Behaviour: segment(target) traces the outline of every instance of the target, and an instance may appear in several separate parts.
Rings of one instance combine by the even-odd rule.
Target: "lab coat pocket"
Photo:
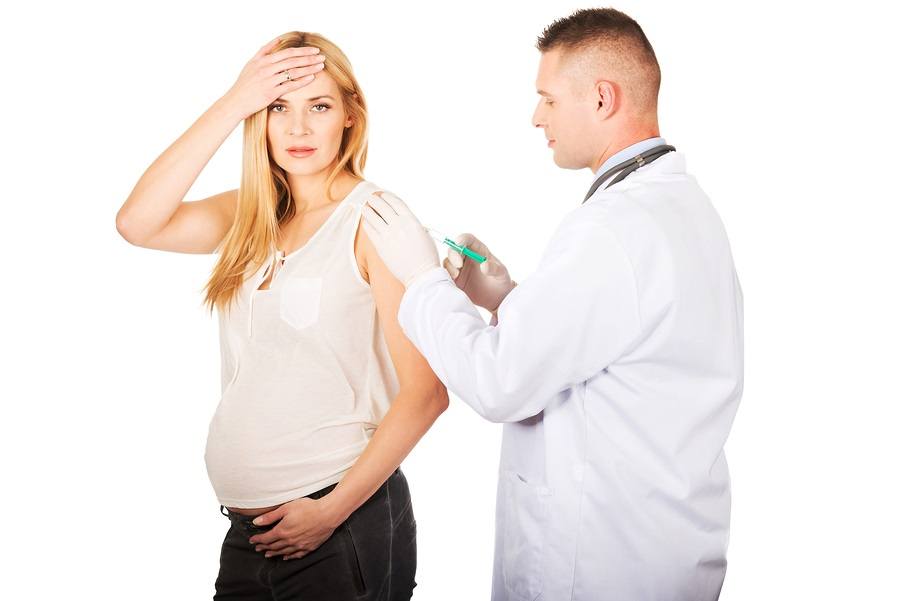
[[[321,295],[322,277],[291,277],[286,280],[282,289],[280,304],[280,317],[296,329],[306,328],[318,321]]]
[[[544,565],[544,540],[547,523],[550,491],[547,487],[527,482],[517,472],[503,471],[502,475],[504,507],[502,534],[502,568],[505,588],[514,598],[532,601],[540,595],[543,589]]]

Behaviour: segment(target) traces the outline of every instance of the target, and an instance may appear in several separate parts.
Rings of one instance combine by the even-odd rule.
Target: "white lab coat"
[[[489,326],[443,268],[435,268],[413,283],[402,299],[398,317],[403,329],[450,390],[488,420],[505,422],[497,494],[493,600],[703,601],[717,598],[725,574],[730,510],[729,476],[723,449],[743,388],[742,295],[724,228],[709,200],[686,170],[683,155],[673,151],[636,171],[614,186],[601,189],[565,217],[550,241],[535,273],[517,286],[499,307],[497,326]]]

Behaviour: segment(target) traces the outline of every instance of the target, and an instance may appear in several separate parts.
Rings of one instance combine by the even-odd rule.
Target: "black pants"
[[[252,524],[253,517],[228,512],[220,505],[220,511],[230,519],[231,524],[222,545],[219,574],[215,583],[214,601],[390,601],[409,600],[416,585],[414,578],[416,569],[416,528],[407,481],[398,468],[372,497],[349,516],[320,547],[299,559],[283,560],[281,554],[266,559],[263,552],[257,552],[248,538],[271,529],[275,525],[257,526]],[[315,499],[328,494],[337,485],[332,485],[308,496]]]

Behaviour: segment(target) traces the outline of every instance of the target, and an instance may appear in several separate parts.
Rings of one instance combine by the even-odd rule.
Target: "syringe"
[[[461,246],[447,236],[430,228],[425,227],[433,237],[440,242],[446,244],[458,252],[472,259],[478,263],[483,263],[487,258],[463,246]]]

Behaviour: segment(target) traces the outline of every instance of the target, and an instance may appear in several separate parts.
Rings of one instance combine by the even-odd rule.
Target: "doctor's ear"
[[[612,111],[616,97],[615,96],[615,88],[609,81],[600,81],[595,84],[594,92],[596,100],[596,107],[598,111],[609,113]]]

